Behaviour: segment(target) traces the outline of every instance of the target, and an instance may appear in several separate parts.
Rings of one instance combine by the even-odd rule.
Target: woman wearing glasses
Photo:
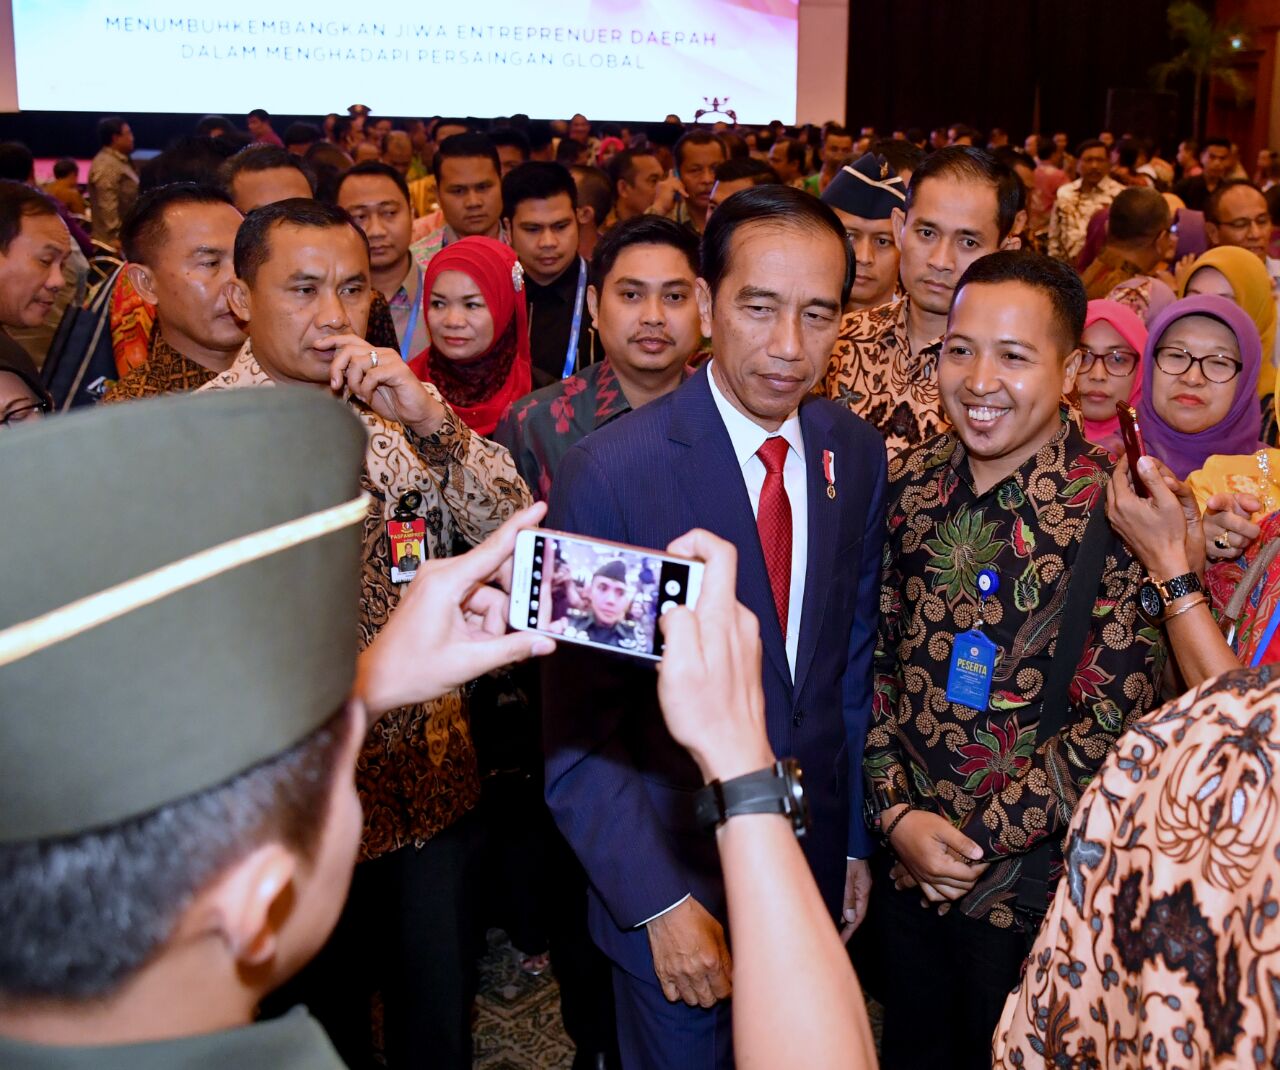
[[[30,357],[20,345],[0,330],[0,429],[9,429],[39,418],[51,410],[52,402],[40,379],[40,375]]]
[[[1141,393],[1141,380],[1138,374],[1138,366],[1147,341],[1147,329],[1137,314],[1129,308],[1113,300],[1094,300],[1089,302],[1081,344],[1083,352],[1076,382],[1087,440],[1104,448],[1115,458],[1122,450],[1116,407],[1120,401],[1136,407]]]

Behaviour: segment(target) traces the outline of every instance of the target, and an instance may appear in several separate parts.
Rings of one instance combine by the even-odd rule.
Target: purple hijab
[[[1143,389],[1138,408],[1144,441],[1148,452],[1162,461],[1181,479],[1202,467],[1210,455],[1249,455],[1258,449],[1261,430],[1261,414],[1256,389],[1262,358],[1259,334],[1253,322],[1237,305],[1220,296],[1198,295],[1173,302],[1151,322],[1142,361]],[[1233,383],[1236,392],[1226,417],[1216,425],[1198,433],[1185,433],[1175,430],[1158,415],[1152,403],[1155,368],[1154,354],[1168,328],[1176,321],[1191,315],[1205,315],[1220,321],[1231,330],[1237,341],[1243,366]]]

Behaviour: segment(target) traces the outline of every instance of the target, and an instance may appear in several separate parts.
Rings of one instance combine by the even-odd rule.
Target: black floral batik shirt
[[[905,801],[943,816],[982,847],[989,867],[959,907],[1004,929],[1012,924],[1023,855],[1048,835],[1061,842],[1077,799],[1128,724],[1154,706],[1165,651],[1159,630],[1139,613],[1137,596],[1144,572],[1118,539],[1110,539],[1086,648],[1069,689],[1071,708],[1062,731],[1037,749],[1035,741],[1040,696],[1054,651],[1071,568],[1091,512],[1102,507],[1111,465],[1105,452],[1086,443],[1064,410],[1061,431],[1016,472],[981,495],[974,490],[964,447],[952,431],[890,461],[890,489],[873,715],[863,763],[872,795],[883,806]],[[982,632],[998,647],[988,708],[980,711],[948,702],[946,692],[954,637],[978,624],[977,574],[984,569],[995,570],[1000,585],[982,608]],[[1056,850],[1051,873],[1060,872],[1061,852]]]

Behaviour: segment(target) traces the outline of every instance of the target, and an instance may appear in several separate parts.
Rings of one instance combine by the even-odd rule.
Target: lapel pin
[[[829,499],[836,499],[834,452],[827,450],[823,450],[823,470],[827,485],[826,492]]]

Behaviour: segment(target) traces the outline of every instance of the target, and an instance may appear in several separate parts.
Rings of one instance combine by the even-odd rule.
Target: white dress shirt
[[[787,658],[794,682],[806,577],[808,532],[807,523],[807,487],[804,443],[798,411],[793,412],[776,432],[768,432],[738,410],[724,395],[717,383],[713,361],[708,375],[712,397],[730,438],[734,452],[741,469],[754,514],[758,515],[760,497],[767,470],[756,453],[769,437],[780,436],[790,445],[783,471],[784,486],[790,503],[792,523],[792,552],[787,631],[785,642]]]

